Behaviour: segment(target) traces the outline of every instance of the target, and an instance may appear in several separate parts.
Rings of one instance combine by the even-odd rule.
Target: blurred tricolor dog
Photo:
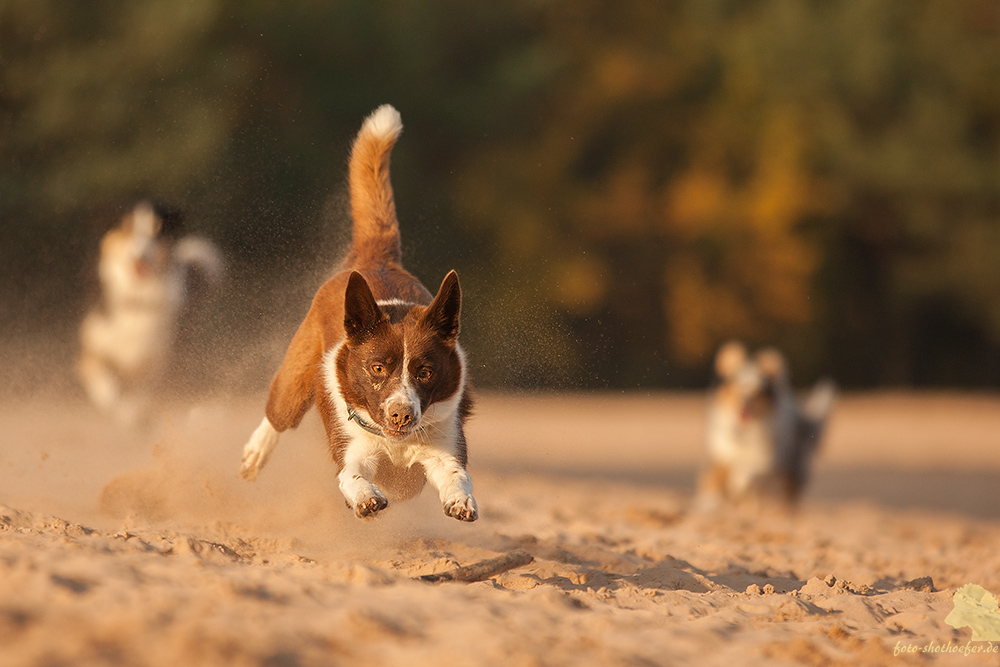
[[[457,273],[448,273],[435,296],[402,267],[399,231],[389,174],[390,153],[403,128],[400,116],[391,105],[378,107],[365,121],[353,145],[348,168],[354,240],[340,271],[319,288],[272,381],[263,420],[244,448],[240,474],[253,481],[276,446],[280,432],[296,427],[314,402],[325,426],[329,449],[339,469],[339,488],[357,517],[373,517],[392,501],[415,497],[427,479],[438,492],[446,515],[465,521],[477,520],[478,511],[466,465],[467,457],[463,426],[471,407],[463,352],[458,342],[461,296]]]
[[[80,328],[80,355],[77,367],[79,377],[91,402],[102,410],[113,414],[126,424],[133,425],[145,419],[171,359],[179,321],[190,301],[192,284],[198,280],[207,288],[213,288],[221,281],[222,263],[218,249],[207,240],[192,236],[181,237],[182,219],[179,212],[143,201],[125,215],[120,224],[105,234],[101,241],[98,267],[101,289],[101,299],[86,316]]]
[[[704,509],[716,508],[723,500],[775,499],[791,505],[798,500],[805,483],[835,396],[834,385],[828,381],[821,381],[801,404],[790,387],[786,362],[777,350],[765,349],[750,357],[741,343],[731,342],[722,347],[716,356],[716,370],[719,383],[710,400],[707,438],[709,465],[699,483],[699,506]]]

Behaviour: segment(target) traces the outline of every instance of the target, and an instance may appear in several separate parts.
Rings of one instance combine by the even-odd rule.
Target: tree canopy
[[[1000,6],[991,0],[833,1],[754,0],[429,2],[238,2],[234,0],[61,3],[52,0],[0,1],[0,326],[8,340],[29,339],[40,323],[66,339],[83,304],[97,236],[139,195],[168,200],[187,209],[192,228],[219,241],[228,256],[231,296],[219,310],[216,343],[234,358],[273,362],[269,337],[285,338],[307,306],[311,291],[338,258],[347,230],[344,181],[348,146],[364,115],[386,101],[401,110],[406,130],[394,156],[393,173],[408,265],[433,287],[450,267],[459,269],[467,299],[464,332],[479,384],[498,387],[699,387],[705,382],[715,348],[730,338],[777,345],[789,354],[797,381],[828,374],[849,388],[889,385],[997,387],[1000,380]]]

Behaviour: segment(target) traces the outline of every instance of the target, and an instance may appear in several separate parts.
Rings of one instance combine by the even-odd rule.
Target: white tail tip
[[[363,124],[362,131],[367,131],[378,137],[390,138],[394,139],[399,136],[403,128],[401,117],[398,111],[392,105],[386,104],[379,107],[367,117]]]
[[[221,283],[224,269],[224,263],[220,251],[211,241],[195,236],[186,236],[178,241],[174,248],[174,258],[180,264],[193,267],[202,272],[203,276],[210,284],[215,285]]]

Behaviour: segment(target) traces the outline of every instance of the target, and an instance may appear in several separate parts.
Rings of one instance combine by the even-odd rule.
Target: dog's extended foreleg
[[[378,463],[378,450],[362,439],[351,441],[343,453],[343,465],[338,477],[339,487],[349,506],[360,519],[373,516],[388,506],[388,500],[378,487],[373,483]]]
[[[445,514],[462,521],[471,522],[478,519],[478,509],[476,501],[472,495],[473,489],[471,478],[466,470],[454,455],[438,450],[430,450],[418,459],[425,469],[427,479],[438,490]]]

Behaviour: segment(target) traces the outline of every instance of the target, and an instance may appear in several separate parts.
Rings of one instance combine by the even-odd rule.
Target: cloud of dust
[[[337,486],[336,467],[327,451],[319,416],[310,413],[298,429],[284,434],[268,464],[254,482],[244,481],[238,473],[243,446],[262,416],[263,397],[259,400],[216,400],[193,407],[172,407],[157,414],[157,423],[142,431],[129,430],[97,413],[81,400],[59,405],[47,400],[35,400],[0,409],[0,421],[9,437],[9,446],[0,449],[0,504],[50,515],[105,531],[153,531],[162,534],[192,535],[218,542],[237,539],[279,541],[303,556],[375,558],[411,539],[448,533],[454,520],[444,516],[435,492],[428,488],[415,500],[393,503],[375,519],[361,521],[348,509]]]
[[[196,321],[184,322],[165,383],[153,392],[152,408],[142,427],[129,427],[89,405],[73,370],[79,349],[77,330],[86,308],[68,309],[35,332],[24,326],[0,348],[0,361],[7,369],[5,386],[0,387],[0,427],[8,440],[0,450],[0,503],[103,528],[137,529],[144,527],[167,532],[196,532],[217,539],[252,536],[284,538],[309,549],[336,553],[374,550],[428,533],[446,520],[432,490],[415,500],[391,505],[377,520],[361,521],[348,510],[337,486],[336,473],[318,417],[312,411],[298,430],[284,434],[269,464],[255,482],[245,482],[238,474],[243,445],[261,420],[268,384],[318,285],[331,273],[332,262],[322,262],[278,285],[232,274],[224,291],[199,307]]]
[[[249,408],[235,410],[223,403],[194,408],[182,418],[170,421],[154,446],[151,465],[128,470],[112,478],[99,493],[100,510],[129,526],[143,524],[200,530],[220,539],[242,536],[271,536],[292,539],[314,551],[361,552],[418,536],[431,526],[424,502],[396,503],[374,520],[358,520],[346,506],[336,483],[336,467],[326,450],[325,437],[318,418],[311,414],[297,430],[284,434],[269,462],[255,482],[248,482],[237,476],[243,445],[262,414]],[[434,514],[441,513],[435,498]]]
[[[311,549],[338,552],[378,549],[415,537],[450,531],[453,520],[444,516],[434,490],[427,488],[417,499],[393,504],[375,520],[358,520],[347,508],[337,486],[336,467],[327,451],[325,434],[313,411],[298,430],[284,434],[268,465],[255,482],[246,482],[237,475],[243,446],[261,419],[268,383],[319,285],[330,276],[346,246],[349,225],[341,217],[346,202],[337,200],[323,213],[331,233],[310,263],[290,265],[276,259],[273,266],[256,266],[227,257],[224,283],[216,292],[200,295],[181,319],[166,378],[152,390],[152,406],[142,427],[126,426],[88,404],[74,369],[79,352],[79,325],[98,299],[96,241],[90,253],[80,257],[79,281],[43,281],[43,274],[23,277],[32,288],[1,326],[0,364],[7,380],[0,384],[0,428],[8,437],[0,451],[0,503],[100,527],[206,533],[214,538],[266,536],[290,539]]]

